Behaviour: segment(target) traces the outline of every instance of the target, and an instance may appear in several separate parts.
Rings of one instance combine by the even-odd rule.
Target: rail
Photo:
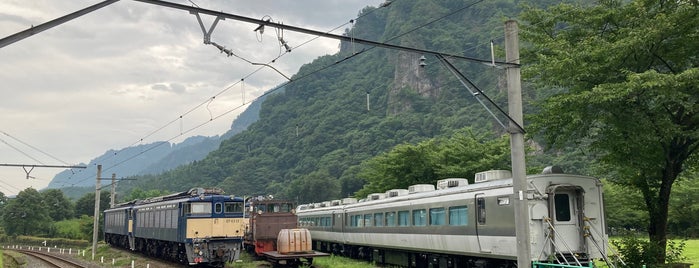
[[[87,268],[88,266],[77,262],[65,257],[53,255],[48,253],[37,251],[28,250],[20,249],[13,249],[13,250],[21,253],[27,255],[29,255],[42,260],[48,264],[55,267],[68,267]]]

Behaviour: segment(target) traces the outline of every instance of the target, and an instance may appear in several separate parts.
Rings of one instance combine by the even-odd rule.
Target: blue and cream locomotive
[[[226,195],[219,189],[210,189],[196,188],[189,191],[180,193],[121,204],[104,212],[104,229],[105,241],[111,245],[125,248],[152,256],[191,265],[204,264],[222,267],[226,262],[238,259],[242,244],[246,222],[244,218],[244,198]]]

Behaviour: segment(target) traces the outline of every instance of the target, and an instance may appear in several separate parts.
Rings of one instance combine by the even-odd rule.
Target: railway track
[[[80,263],[68,258],[51,254],[49,253],[37,251],[15,249],[14,251],[16,251],[26,255],[34,257],[43,261],[50,267],[69,268],[89,268],[90,266]]]

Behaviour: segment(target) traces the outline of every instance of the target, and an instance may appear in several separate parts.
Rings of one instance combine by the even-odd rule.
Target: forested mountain
[[[271,96],[262,104],[259,120],[245,131],[222,142],[220,147],[203,159],[159,175],[140,176],[137,181],[121,183],[119,191],[126,192],[135,187],[143,189],[165,188],[171,191],[180,191],[189,187],[216,186],[236,195],[262,193],[279,195],[300,200],[316,200],[348,196],[360,189],[365,182],[356,175],[362,162],[399,144],[414,143],[438,136],[448,136],[465,127],[472,127],[476,132],[489,133],[496,139],[505,131],[484,108],[458,80],[433,57],[426,58],[422,67],[420,59],[424,55],[343,42],[339,53],[320,57],[302,67],[282,93]],[[353,28],[346,30],[346,35],[357,38],[380,41],[398,45],[486,59],[490,58],[490,40],[494,41],[501,52],[504,19],[517,16],[518,8],[514,1],[501,0],[472,4],[467,1],[397,1],[385,8],[368,7],[360,11]],[[453,63],[482,90],[505,108],[504,71],[483,64],[451,59]],[[310,193],[305,189],[324,189],[320,192]],[[491,106],[500,120],[506,120]]]
[[[61,188],[70,198],[77,198],[86,193],[94,191],[95,177],[98,162],[103,166],[103,177],[110,177],[113,172],[120,178],[139,175],[158,174],[172,169],[204,158],[212,151],[218,149],[221,141],[240,133],[259,118],[260,104],[265,100],[266,95],[250,103],[247,109],[236,118],[227,132],[220,136],[207,137],[203,136],[196,136],[190,137],[179,143],[172,143],[164,141],[138,145],[116,150],[109,150],[102,155],[91,160],[85,170],[66,170],[59,173],[54,177],[47,187],[48,189]]]

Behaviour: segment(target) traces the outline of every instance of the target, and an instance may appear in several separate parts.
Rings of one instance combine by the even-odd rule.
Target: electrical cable
[[[1,133],[25,145],[49,157],[66,165],[72,165],[62,160],[38,148],[27,143],[3,131],[0,131],[0,133]]]
[[[249,103],[272,93],[281,88],[293,82],[303,79],[353,58],[370,50],[377,47],[372,45],[370,48],[362,50],[334,63],[328,65],[315,70],[299,77],[294,78],[294,80],[289,80],[273,89],[266,92],[247,103]],[[164,142],[160,142],[149,148],[139,153],[103,170],[105,171],[120,165],[132,159],[171,141],[183,135],[201,127],[234,111],[245,105],[241,105],[227,111],[210,119],[210,120],[193,127],[176,136],[171,138]],[[467,9],[484,0],[479,0],[462,8],[419,26],[389,39],[385,42],[389,42],[433,23],[447,17]],[[184,114],[152,132],[129,147],[138,143],[160,131],[208,102],[211,98],[189,110]],[[237,82],[230,85],[219,92],[214,97],[221,95],[237,84],[261,70],[267,65],[260,67]],[[294,49],[302,46],[321,37],[316,36],[294,48]],[[288,51],[281,54],[269,62],[272,63],[288,53]],[[329,33],[342,27],[348,24],[348,22],[329,31]],[[379,9],[377,8],[357,18],[368,15]],[[91,178],[86,178],[77,182],[78,183]]]
[[[43,165],[44,163],[33,157],[27,153],[12,145],[3,139],[0,138],[0,142],[4,143],[11,148],[29,158],[37,162],[38,163]]]

